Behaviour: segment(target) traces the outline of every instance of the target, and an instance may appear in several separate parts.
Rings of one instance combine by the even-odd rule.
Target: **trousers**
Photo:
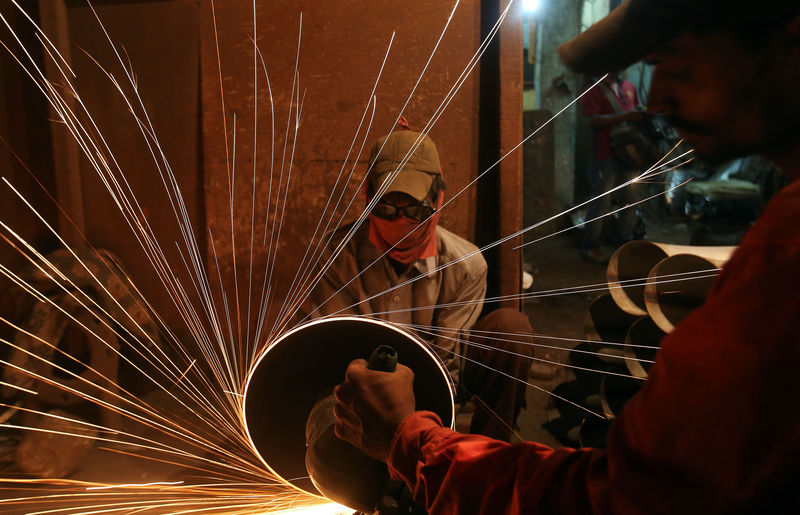
[[[590,194],[592,199],[637,176],[639,172],[626,170],[620,161],[615,158],[606,160],[590,163],[587,172],[590,185]],[[631,184],[612,194],[604,195],[589,203],[585,217],[587,221],[608,213],[612,210],[612,197],[619,198],[625,204],[632,205],[639,200],[638,184]],[[629,207],[618,212],[617,217],[618,222],[617,231],[617,237],[622,241],[629,241],[632,237],[637,220],[636,207]],[[588,223],[584,227],[584,237],[582,245],[583,250],[599,247],[605,219],[602,218]]]
[[[460,389],[474,398],[476,409],[471,422],[470,432],[509,442],[519,414],[525,402],[525,394],[528,372],[533,361],[533,330],[527,315],[511,308],[500,308],[479,319],[472,329],[468,340],[462,343],[466,345],[464,366],[461,375]]]

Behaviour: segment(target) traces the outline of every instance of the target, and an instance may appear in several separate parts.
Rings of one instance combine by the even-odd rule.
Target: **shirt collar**
[[[371,243],[367,237],[362,237],[358,249],[359,270],[363,270],[383,254]],[[417,260],[410,264],[410,269],[414,270],[420,275],[434,275],[438,264],[438,255],[428,257],[424,259]],[[385,260],[389,259],[388,253],[381,259]]]
[[[426,258],[418,260],[412,263],[411,267],[417,270],[420,275],[433,274],[437,266],[437,256],[430,256]]]

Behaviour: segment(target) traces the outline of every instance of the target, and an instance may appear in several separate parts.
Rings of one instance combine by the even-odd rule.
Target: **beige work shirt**
[[[416,329],[417,335],[432,345],[432,349],[446,364],[454,380],[458,379],[461,363],[461,340],[477,320],[480,315],[486,290],[487,263],[479,252],[461,261],[456,260],[477,250],[476,246],[438,225],[436,232],[438,256],[416,261],[402,274],[398,275],[387,256],[380,257],[382,253],[368,240],[368,223],[364,223],[346,245],[315,288],[302,311],[313,318],[325,315],[368,315],[395,323],[422,326]],[[320,262],[321,269],[352,225],[337,229]],[[430,334],[437,327],[452,329],[437,336]],[[437,266],[452,264],[436,272]],[[361,272],[361,276],[342,287]],[[411,278],[415,281],[400,286]]]

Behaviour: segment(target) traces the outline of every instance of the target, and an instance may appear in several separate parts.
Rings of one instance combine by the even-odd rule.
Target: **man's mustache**
[[[689,121],[676,116],[667,116],[667,121],[671,126],[677,130],[693,134],[704,135],[709,133],[709,129],[704,125]]]

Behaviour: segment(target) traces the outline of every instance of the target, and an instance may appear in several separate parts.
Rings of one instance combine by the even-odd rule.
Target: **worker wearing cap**
[[[427,342],[446,365],[458,387],[459,400],[464,402],[477,395],[470,431],[508,441],[523,403],[530,361],[532,328],[526,315],[511,309],[497,309],[479,320],[486,290],[487,264],[476,246],[439,225],[439,209],[442,205],[445,187],[437,149],[430,137],[410,130],[399,130],[377,141],[372,148],[366,188],[368,200],[375,202],[365,224],[358,228],[332,262],[302,310],[307,315],[366,315],[404,325]],[[341,241],[352,231],[353,224],[335,230],[320,262],[328,262]],[[487,336],[504,333],[501,339]]]
[[[387,460],[392,477],[403,479],[430,513],[572,513],[577,514],[800,513],[800,380],[800,341],[797,328],[800,313],[800,1],[793,0],[630,0],[558,50],[562,59],[571,69],[594,74],[620,69],[643,57],[654,64],[648,109],[665,114],[702,160],[720,162],[742,155],[761,154],[773,161],[792,182],[770,200],[718,277],[705,302],[664,338],[644,388],[627,403],[610,428],[606,449],[555,449],[533,442],[512,445],[473,435],[459,435],[443,427],[433,413],[414,412],[413,372],[402,366],[393,374],[369,371],[357,360],[347,370],[345,382],[336,389],[337,434],[377,459]]]

